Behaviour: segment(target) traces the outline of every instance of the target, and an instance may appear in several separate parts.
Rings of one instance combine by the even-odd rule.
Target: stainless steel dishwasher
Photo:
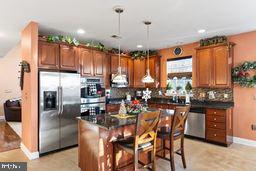
[[[205,139],[205,116],[206,112],[205,108],[201,107],[191,107],[190,111],[188,115],[187,121],[185,127],[185,135],[186,135],[198,138]]]

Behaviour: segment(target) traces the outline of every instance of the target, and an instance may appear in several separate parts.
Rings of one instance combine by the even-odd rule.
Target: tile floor
[[[228,148],[223,147],[205,143],[198,141],[186,139],[185,144],[187,167],[186,171],[256,171],[256,148],[235,144],[232,145]],[[28,170],[31,171],[77,171],[81,170],[77,166],[77,148],[73,148],[64,151],[48,155],[35,160],[29,161],[20,149],[0,153],[0,161],[21,161],[28,162]],[[163,160],[157,160],[157,170],[162,171],[170,170],[169,163]],[[176,154],[175,158],[176,170],[181,171],[183,170],[182,165],[180,158]]]

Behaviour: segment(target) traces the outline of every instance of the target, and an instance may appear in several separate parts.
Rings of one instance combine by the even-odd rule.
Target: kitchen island
[[[112,170],[112,166],[113,152],[112,142],[131,136],[135,134],[135,127],[137,116],[121,119],[111,115],[103,114],[104,115],[90,116],[84,116],[78,118],[78,127],[79,131],[78,142],[78,155],[79,166],[82,171],[105,171]],[[123,166],[132,161],[132,157],[127,153],[123,151],[119,151],[117,155],[117,166]],[[174,112],[173,110],[163,110],[161,116],[159,125],[165,126],[169,124],[171,119]],[[147,158],[147,154],[140,154],[140,160],[146,163],[148,162]]]

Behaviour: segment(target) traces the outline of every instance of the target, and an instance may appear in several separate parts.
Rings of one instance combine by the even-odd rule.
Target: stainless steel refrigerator
[[[41,154],[56,150],[67,147],[72,146],[77,144],[77,134],[78,134],[76,117],[80,115],[80,105],[81,101],[80,86],[80,75],[75,73],[53,72],[40,71],[39,76],[39,93],[40,97],[39,110],[39,153]]]

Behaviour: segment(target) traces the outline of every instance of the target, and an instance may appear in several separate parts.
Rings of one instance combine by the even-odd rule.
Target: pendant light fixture
[[[119,54],[118,54],[119,56],[118,61],[119,59],[118,63],[119,61],[118,70],[116,74],[115,74],[112,80],[113,83],[127,83],[126,76],[125,78],[122,74],[121,61],[121,51],[120,47],[121,49],[120,45],[121,47],[120,42],[121,37],[120,34],[120,17],[121,13],[125,10],[124,9],[118,6],[119,7],[115,7],[114,10],[117,14],[118,12],[118,35],[113,35],[112,37],[117,39],[119,44],[118,46]]]
[[[149,21],[145,21],[144,23],[147,27],[147,66],[146,75],[142,78],[142,82],[145,83],[153,83],[154,81],[155,80],[151,77],[150,73],[149,62],[149,25],[151,25],[151,22]]]

